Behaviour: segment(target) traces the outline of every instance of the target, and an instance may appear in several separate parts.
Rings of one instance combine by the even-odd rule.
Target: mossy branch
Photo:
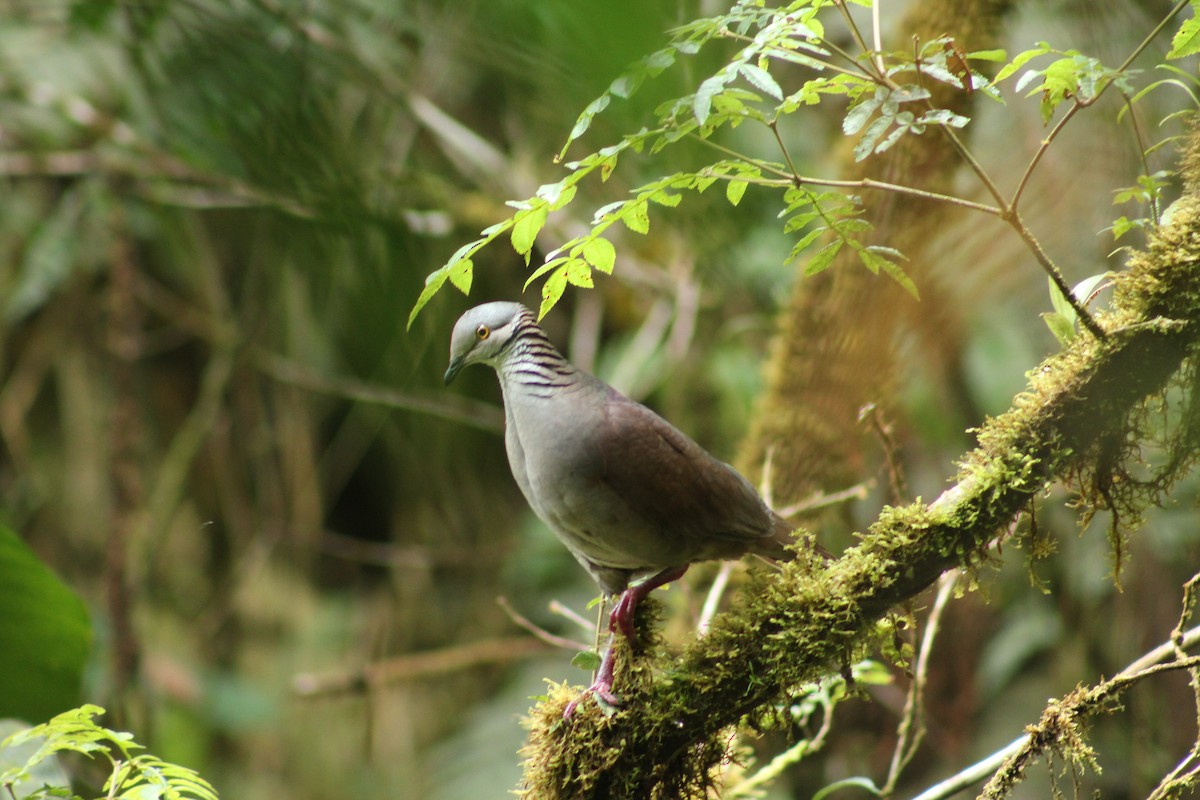
[[[1029,385],[1006,413],[987,422],[979,432],[978,447],[966,455],[956,483],[932,503],[885,509],[860,542],[827,568],[802,558],[750,587],[743,606],[715,619],[707,636],[693,643],[680,658],[653,672],[643,660],[621,665],[618,688],[626,703],[608,719],[588,703],[566,724],[561,711],[577,690],[559,686],[532,713],[524,789],[529,798],[667,798],[704,796],[726,752],[729,728],[800,685],[846,663],[872,641],[876,623],[890,608],[920,592],[951,566],[971,564],[1052,481],[1068,478],[1109,486],[1101,472],[1120,468],[1110,461],[1111,441],[1124,441],[1144,401],[1159,394],[1182,367],[1200,335],[1200,137],[1193,137],[1192,152],[1185,162],[1190,185],[1146,253],[1135,255],[1117,282],[1112,311],[1098,318],[1108,334],[1102,339],[1081,336],[1032,372]]]

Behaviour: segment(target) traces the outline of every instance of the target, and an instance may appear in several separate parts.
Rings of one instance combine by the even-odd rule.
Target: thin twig
[[[825,178],[792,173],[768,163],[762,162],[726,146],[691,133],[691,138],[730,157],[756,166],[764,172],[778,176],[779,180],[745,178],[737,176],[724,175],[714,176],[719,179],[743,181],[757,185],[776,187],[810,185],[844,189],[859,189],[885,191],[929,201],[945,203],[1002,218],[1005,212],[1003,207],[984,204],[963,198],[868,178],[854,180]]]
[[[717,611],[732,572],[734,562],[724,561],[721,566],[705,598],[697,625],[698,632],[701,637],[707,632],[709,624]]]
[[[1077,298],[1061,272],[1049,257],[1014,209],[1006,219],[1026,244],[1046,273],[1075,312],[1082,325],[1098,340],[1103,340],[1107,335]]]
[[[1141,125],[1138,120],[1135,106],[1128,95],[1122,92],[1122,97],[1129,113],[1130,123],[1136,140],[1139,157],[1142,163],[1143,172],[1148,178],[1151,174],[1149,159],[1149,153]],[[1148,197],[1152,226],[1155,230],[1158,226],[1160,216],[1158,195],[1151,190]]]
[[[874,49],[874,59],[876,68],[880,74],[886,74],[886,69],[883,61],[882,52],[881,7],[883,0],[877,0],[871,4],[872,20],[872,26]]]
[[[563,617],[580,626],[584,631],[590,635],[595,635],[596,624],[582,616],[559,601],[555,599],[550,601],[548,605],[548,610],[552,613]]]
[[[294,694],[305,697],[313,697],[365,692],[373,688],[435,677],[483,666],[497,666],[547,653],[547,642],[527,637],[510,637],[473,642],[431,651],[403,655],[366,665],[360,669],[321,674],[315,673],[300,673],[293,678],[292,687]]]
[[[788,149],[779,132],[778,125],[778,119],[776,118],[767,123],[783,156],[794,181],[800,181],[800,175],[797,169]]]
[[[835,5],[841,13],[847,26],[856,43],[864,54],[872,52],[866,41],[849,11],[844,0],[835,0]],[[876,79],[881,80],[886,80],[886,71],[880,69],[872,58],[870,64],[877,69]]]
[[[877,437],[882,447],[887,468],[891,495],[888,502],[894,505],[900,505],[908,500],[908,488],[904,473],[904,467],[899,455],[899,449],[890,426],[883,418],[883,414],[876,403],[869,403],[859,410],[858,418],[860,422],[866,422]]]
[[[873,481],[865,481],[848,488],[835,492],[828,493],[818,492],[803,500],[778,510],[778,514],[786,519],[798,514],[809,512],[822,508],[856,499],[861,500],[866,498]]]
[[[913,759],[927,731],[923,721],[924,694],[934,642],[939,631],[941,618],[955,589],[959,575],[958,570],[950,570],[941,577],[933,606],[927,619],[915,666],[914,675],[906,700],[905,706],[898,732],[898,740],[893,753],[886,784],[882,790],[884,796],[892,795],[902,772]]]
[[[537,625],[517,611],[504,596],[499,596],[496,601],[514,623],[530,633],[541,641],[556,647],[577,652],[589,650],[589,645],[567,638],[556,635]]]

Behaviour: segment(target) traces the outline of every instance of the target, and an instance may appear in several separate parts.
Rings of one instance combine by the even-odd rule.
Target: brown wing
[[[759,541],[771,535],[775,519],[748,481],[728,465],[711,456],[695,442],[652,411],[611,389],[605,405],[605,430],[596,438],[601,458],[602,478],[633,512],[657,528],[663,536],[677,543],[684,560],[735,556],[760,547]]]

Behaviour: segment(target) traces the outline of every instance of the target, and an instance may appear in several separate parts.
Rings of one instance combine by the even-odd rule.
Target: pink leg
[[[655,589],[679,578],[686,572],[688,564],[664,570],[635,586],[626,589],[619,598],[610,616],[610,639],[592,685],[567,705],[563,715],[564,719],[570,719],[583,699],[593,694],[610,705],[620,705],[620,698],[613,693],[614,669],[614,640],[617,629],[630,641],[635,635],[634,619],[638,603]]]
[[[669,568],[624,591],[620,596],[610,617],[610,631],[619,630],[631,641],[635,635],[634,619],[638,603],[655,589],[679,578],[687,571],[688,565]]]
[[[569,703],[564,711],[563,718],[570,719],[581,701],[588,696],[594,694],[608,704],[615,706],[620,705],[620,700],[612,691],[615,660],[613,642],[614,637],[610,635],[609,641],[592,685]]]

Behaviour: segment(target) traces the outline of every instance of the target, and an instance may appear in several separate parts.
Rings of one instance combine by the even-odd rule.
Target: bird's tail
[[[832,560],[832,555],[818,543],[811,539],[811,535],[772,512],[773,516],[773,524],[770,534],[759,541],[759,547],[755,550],[756,554],[775,561],[790,561],[796,559],[797,532],[802,536],[801,541],[824,561]]]

